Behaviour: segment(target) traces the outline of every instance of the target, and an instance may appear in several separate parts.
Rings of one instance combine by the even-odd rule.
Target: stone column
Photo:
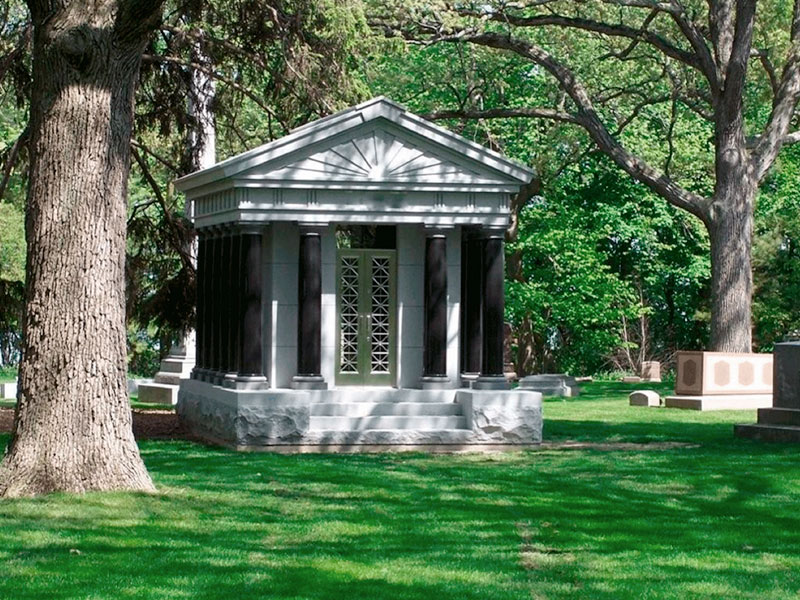
[[[208,321],[209,336],[208,343],[208,371],[206,375],[206,382],[217,383],[217,376],[220,369],[220,361],[219,342],[221,329],[220,324],[220,285],[223,236],[220,230],[215,230],[212,234],[211,239],[210,256],[211,260],[208,292],[209,296]]]
[[[423,375],[421,382],[423,389],[427,389],[446,386],[449,382],[447,375],[447,318],[448,306],[447,285],[446,234],[440,229],[426,228],[424,286]]]
[[[228,272],[225,277],[226,281],[225,325],[226,333],[225,337],[226,357],[225,380],[229,381],[237,378],[240,366],[241,342],[242,331],[241,326],[241,315],[242,295],[241,282],[243,267],[243,262],[241,254],[242,236],[238,231],[233,231],[229,240],[230,256],[227,264]]]
[[[326,389],[327,385],[321,373],[321,228],[309,227],[300,225],[298,280],[298,321],[297,344],[297,375],[293,378],[292,387],[296,389]]]
[[[463,234],[466,239],[463,244],[462,265],[462,298],[461,302],[462,320],[462,361],[461,370],[463,379],[470,380],[477,378],[481,370],[482,337],[483,257],[483,248],[484,240],[474,232],[465,229]]]
[[[197,235],[198,247],[198,255],[196,269],[196,364],[192,371],[191,378],[201,380],[203,379],[203,374],[207,365],[205,355],[205,337],[206,333],[205,324],[205,314],[207,309],[207,305],[205,295],[205,288],[207,281],[207,277],[206,272],[208,268],[208,262],[207,253],[208,241],[205,232],[199,231]]]
[[[500,229],[487,229],[482,233],[485,239],[483,247],[483,307],[482,314],[483,338],[481,368],[480,376],[472,386],[478,389],[506,389],[508,385],[503,372],[504,303],[504,231]]]
[[[225,386],[237,389],[266,389],[269,383],[263,372],[262,358],[263,354],[262,325],[262,234],[260,228],[242,229],[240,240],[240,259],[241,269],[236,271],[238,275],[237,298],[238,311],[234,314],[235,326],[238,330],[236,337],[239,347],[236,352],[236,376],[225,381]]]

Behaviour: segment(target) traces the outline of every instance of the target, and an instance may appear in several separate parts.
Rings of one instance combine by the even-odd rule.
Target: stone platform
[[[195,435],[210,442],[241,450],[294,451],[354,451],[423,450],[455,451],[462,449],[492,447],[521,447],[540,443],[542,430],[542,395],[537,392],[514,390],[468,390],[464,389],[432,390],[383,388],[338,388],[326,390],[273,389],[269,390],[234,390],[191,379],[181,382],[177,409],[179,417]]]
[[[770,407],[772,403],[772,394],[738,394],[736,395],[715,395],[687,396],[681,395],[669,396],[665,397],[665,407],[704,411],[727,410],[749,410]]]
[[[563,374],[541,374],[527,376],[522,378],[519,383],[519,388],[521,389],[539,392],[545,396],[573,397],[579,395],[580,390],[574,377]]]

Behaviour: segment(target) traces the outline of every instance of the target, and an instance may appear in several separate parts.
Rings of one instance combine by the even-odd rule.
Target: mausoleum
[[[177,180],[176,187],[184,192],[198,238],[197,363],[190,379],[181,381],[177,411],[197,436],[240,449],[317,449],[381,447],[450,447],[477,444],[532,444],[541,441],[541,394],[509,388],[503,373],[504,233],[509,222],[509,200],[534,173],[482,146],[435,125],[380,97],[298,128],[282,138]]]

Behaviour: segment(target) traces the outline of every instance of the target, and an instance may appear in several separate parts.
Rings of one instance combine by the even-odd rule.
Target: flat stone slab
[[[661,407],[661,400],[660,396],[657,392],[650,390],[640,390],[634,392],[629,395],[629,404],[632,406],[636,406]]]
[[[642,378],[639,376],[626,376],[622,378],[622,382],[625,383],[638,383],[642,382]]]
[[[580,395],[580,390],[574,377],[563,374],[540,374],[523,377],[520,381],[518,389],[538,392],[545,396],[573,397]]]
[[[159,383],[147,383],[139,385],[138,392],[138,401],[145,403],[163,404],[173,406],[177,404],[179,387],[175,385],[171,385]]]
[[[800,443],[800,427],[783,425],[761,424],[741,424],[739,425],[734,425],[734,435],[737,437],[769,442]]]
[[[693,396],[669,396],[665,398],[665,407],[705,411],[720,410],[748,410],[772,407],[772,394],[736,395],[715,395]]]

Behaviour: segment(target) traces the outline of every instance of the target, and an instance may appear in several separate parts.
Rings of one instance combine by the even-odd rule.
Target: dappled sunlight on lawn
[[[644,443],[638,450],[552,448],[495,455],[297,455],[241,454],[180,441],[142,441],[142,454],[158,486],[159,494],[90,494],[77,498],[60,495],[0,503],[0,563],[5,566],[0,592],[2,598],[285,598],[290,599],[371,598],[447,599],[540,598],[789,598],[800,590],[800,538],[796,508],[800,490],[800,455],[794,447],[762,444],[732,438],[732,423],[741,416],[627,407],[626,395],[603,389],[586,397],[545,402],[545,439],[621,440]],[[646,443],[674,439],[696,441],[689,446],[652,451]]]

